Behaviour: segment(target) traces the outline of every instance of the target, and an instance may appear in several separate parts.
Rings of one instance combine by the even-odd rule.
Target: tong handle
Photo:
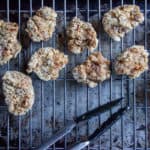
[[[55,133],[57,134],[52,135],[52,136],[48,141],[44,143],[39,147],[38,146],[37,150],[45,150],[50,146],[55,143],[62,138],[67,134],[70,132],[71,132],[71,131],[76,125],[76,123],[74,122],[70,122],[72,123],[68,123],[64,128],[57,132]]]
[[[70,150],[80,150],[84,148],[90,144],[90,141],[86,140],[88,141],[83,141],[78,143],[71,148],[67,149]]]
[[[102,113],[105,112],[111,108],[119,104],[123,98],[124,97],[120,98],[105,104],[94,109],[88,112],[87,112],[84,114],[76,118],[75,121],[78,123],[82,121],[88,120],[89,119],[95,116],[97,116]]]
[[[87,146],[88,145],[92,142],[93,142],[107,130],[115,123],[117,122],[126,111],[128,108],[129,107],[125,107],[120,109],[118,110],[120,111],[114,112],[116,113],[112,114],[112,116],[103,123],[100,127],[96,129],[94,133],[90,136],[89,135],[88,140],[79,142],[80,143],[77,143],[68,149],[71,150],[80,150]]]

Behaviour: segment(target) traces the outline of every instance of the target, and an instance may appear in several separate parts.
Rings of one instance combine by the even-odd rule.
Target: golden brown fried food
[[[16,57],[17,55],[21,50],[21,46],[17,39],[18,29],[18,25],[16,23],[12,22],[5,22],[2,20],[0,20],[0,65],[2,65],[6,63],[11,59]]]
[[[31,109],[34,102],[34,90],[32,85],[32,81],[30,77],[20,72],[16,71],[7,71],[4,75],[2,79],[3,83],[3,92],[5,97],[5,101],[8,106],[8,108],[9,112],[15,115],[23,115]]]
[[[82,21],[78,18],[76,17],[75,16],[69,24],[67,28],[67,37],[68,41],[67,46],[68,44],[68,50],[76,54],[78,54],[82,52],[85,48],[89,49],[91,52],[96,48],[97,48],[98,43],[97,36],[96,32],[90,23]]]
[[[44,47],[46,48],[41,48],[33,54],[28,64],[27,72],[29,73],[33,72],[41,79],[46,81],[50,80],[54,80],[58,78],[60,70],[65,67],[65,66],[68,62],[68,56],[56,49],[49,47]]]
[[[127,75],[132,78],[136,78],[137,77],[146,70],[148,69],[148,53],[144,48],[144,46],[139,45],[135,45],[131,47],[126,49],[123,53],[118,56],[115,62],[115,66],[114,67],[117,74],[122,75]]]
[[[144,18],[143,13],[140,12],[140,10],[139,6],[133,5],[122,5],[124,6],[119,6],[111,10],[104,14],[103,20],[102,21],[104,29],[109,35],[110,37],[116,41],[120,41],[122,37],[124,37],[125,34],[130,31],[144,21]]]
[[[97,86],[98,82],[102,82],[107,79],[110,78],[110,61],[103,57],[101,53],[99,52],[95,52],[88,56],[88,57],[84,63],[75,67],[72,72],[73,73],[73,77],[80,83],[88,84],[88,86],[92,88],[96,86]]]
[[[26,31],[27,31],[29,36],[33,41],[38,42],[43,41],[47,41],[51,36],[52,38],[52,35],[55,29],[56,24],[56,20],[57,14],[52,8],[46,7],[42,7],[44,8],[40,8],[33,17],[30,17],[27,23],[27,26]]]

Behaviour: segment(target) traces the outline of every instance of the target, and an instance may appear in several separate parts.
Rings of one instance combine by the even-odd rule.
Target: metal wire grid
[[[137,149],[136,144],[136,92],[135,90],[136,80],[131,81],[127,78],[128,86],[128,102],[130,102],[130,83],[133,82],[133,112],[134,124],[133,128],[134,134],[134,142],[133,149]],[[8,112],[7,123],[7,149],[23,149],[21,141],[22,135],[21,137],[21,132],[22,128],[21,125],[22,117],[18,117],[18,148],[16,147],[10,147],[10,116]],[[144,97],[145,103],[145,126],[146,124],[145,131],[145,149],[149,149],[148,146],[148,129],[147,125],[148,123],[147,118],[148,116],[147,111],[148,107],[147,96],[147,81],[148,81],[147,77],[147,73],[144,74],[145,93]],[[41,117],[40,115],[41,121],[41,143],[43,142],[44,124],[44,104],[43,81],[41,81]],[[67,72],[65,67],[64,78],[65,79],[57,79],[60,80],[64,80],[64,126],[66,123],[66,117],[65,115],[67,110],[66,106],[67,92],[66,85],[67,80],[74,80],[72,79],[67,79],[66,74]],[[53,131],[55,131],[56,124],[55,120],[56,120],[55,112],[57,111],[55,108],[56,98],[55,81],[53,81],[53,122],[52,120]],[[98,11],[98,15],[99,19],[100,19],[102,15],[101,4],[101,0],[98,0],[98,10],[90,10],[89,5],[89,0],[86,1],[87,7],[86,9],[87,13],[87,21],[89,21],[89,16],[90,12],[94,11]],[[33,146],[32,139],[33,135],[32,130],[32,124],[33,120],[32,115],[32,109],[30,112],[30,120],[29,124],[30,136],[30,148],[34,147]],[[21,12],[26,12],[26,10],[21,10],[21,0],[18,0],[18,10],[14,10],[18,12],[18,23],[20,27],[21,21]],[[124,144],[124,129],[123,131],[124,125],[124,117],[122,117],[121,120],[121,134],[122,149],[125,149]],[[64,13],[64,27],[65,29],[66,25],[67,12],[70,12],[66,9],[67,4],[66,0],[63,1],[64,7],[63,11]],[[147,4],[148,4],[147,0],[145,0],[145,7],[144,11],[145,21],[144,26],[145,24],[145,31],[148,29],[147,28],[147,12],[149,11],[147,8]],[[10,0],[7,0],[7,6],[6,10],[7,16],[7,21],[11,20],[10,19],[10,11],[15,11],[9,9],[10,7]],[[100,106],[102,97],[101,96],[101,85],[98,85],[98,106],[99,104]],[[110,101],[112,98],[112,96],[113,80],[111,76],[110,81]],[[78,115],[77,112],[77,106],[79,105],[79,101],[76,93],[75,98],[75,103],[76,107],[75,114]],[[121,81],[121,96],[124,96],[123,85],[125,81],[124,80],[122,76]],[[102,48],[101,41],[101,36],[100,32],[98,33],[99,39],[99,50],[103,49]],[[146,31],[143,38],[145,38],[144,43],[146,50],[147,48],[147,37]],[[29,12],[31,17],[33,12],[32,5],[32,0],[30,0],[30,9]],[[110,59],[112,59],[112,41],[110,38]],[[30,57],[32,53],[32,44],[31,42],[30,51],[25,54],[26,56]],[[76,12],[75,10],[76,17],[78,14],[77,10],[78,8],[78,0],[75,0]],[[65,140],[63,149],[67,149],[67,135],[64,140]],[[55,48],[55,44],[56,40],[54,35],[51,45]],[[112,144],[112,139],[111,128],[110,131],[110,144],[109,148],[111,148]],[[87,87],[87,112],[88,110],[88,102],[89,90]],[[124,48],[124,41],[122,38],[121,45],[121,52]],[[19,71],[21,62],[20,61],[20,55],[19,53],[18,61],[19,67],[17,68]],[[135,29],[133,32],[133,44],[135,44]],[[76,140],[78,140],[78,126],[76,129]],[[53,0],[52,2],[52,6],[55,10],[55,0]],[[101,139],[100,138],[98,149],[103,149],[100,144]],[[112,4],[113,4],[112,0],[110,0],[110,9],[112,8]],[[41,6],[44,6],[44,0],[41,0]],[[59,149],[54,144],[52,148],[53,149]],[[8,70],[10,69],[10,65],[8,62],[7,68]],[[101,115],[99,118],[99,126],[101,123]],[[125,1],[121,0],[121,5],[123,5]],[[41,47],[43,47],[45,43],[41,42]],[[87,129],[87,136],[89,133],[89,127]],[[86,148],[89,149],[93,149],[90,146]],[[75,91],[77,94],[77,88],[76,86]],[[133,0],[133,4],[135,4],[135,0]],[[65,45],[64,50],[65,51],[66,50],[66,46]],[[20,31],[19,33],[19,40],[20,38]],[[110,111],[110,115],[112,113],[111,109]],[[6,11],[4,10],[0,10],[4,12]],[[87,122],[87,126],[90,126],[89,125]],[[4,148],[2,147],[2,149],[6,149]],[[120,105],[123,106],[123,104]],[[101,23],[100,26],[101,28]]]

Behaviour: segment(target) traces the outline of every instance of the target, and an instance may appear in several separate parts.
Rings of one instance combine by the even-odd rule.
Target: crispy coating
[[[123,53],[118,56],[115,62],[114,69],[115,67],[115,72],[120,75],[127,75],[131,78],[135,78],[137,77],[146,70],[148,69],[148,53],[144,48],[144,46],[139,45],[135,45],[131,47],[126,49]]]
[[[122,37],[124,37],[125,34],[130,31],[144,21],[144,18],[143,13],[140,12],[140,10],[139,6],[135,5],[122,5],[124,6],[119,6],[111,10],[104,14],[104,16],[102,21],[104,29],[109,35],[110,37],[116,41],[120,41]]]
[[[51,36],[52,38],[52,35],[55,29],[56,24],[56,20],[57,14],[52,8],[46,7],[42,7],[44,8],[40,8],[33,17],[30,17],[27,23],[27,27],[26,30],[29,36],[33,41],[38,42],[43,41],[47,41]]]
[[[75,16],[69,24],[67,28],[67,34],[68,44],[67,42],[68,46],[68,50],[76,54],[77,54],[81,53],[84,49],[85,48],[89,49],[91,52],[97,47],[98,43],[97,36],[96,32],[90,23],[82,21],[78,18],[76,17]]]
[[[9,112],[15,115],[23,115],[31,109],[34,102],[34,90],[32,85],[32,81],[30,77],[20,72],[16,71],[7,71],[4,75],[2,79],[3,83],[3,92],[5,97],[5,101],[8,106],[8,108]]]
[[[6,63],[11,59],[16,57],[17,55],[21,50],[21,46],[17,39],[18,29],[18,25],[16,23],[10,22],[5,22],[2,20],[0,20],[0,65],[2,65]]]
[[[68,56],[56,49],[49,47],[44,47],[46,48],[41,48],[33,54],[28,64],[27,72],[29,73],[33,72],[42,80],[48,81],[49,80],[53,80],[57,79],[59,75],[59,71],[63,68],[65,67],[65,66],[68,62]]]
[[[73,72],[73,76],[77,81],[77,82],[81,83],[88,84],[88,86],[92,88],[97,86],[98,82],[102,82],[107,79],[110,78],[110,61],[103,57],[101,53],[99,52],[95,52],[88,56],[88,57],[84,63],[77,66],[73,69],[72,74]]]

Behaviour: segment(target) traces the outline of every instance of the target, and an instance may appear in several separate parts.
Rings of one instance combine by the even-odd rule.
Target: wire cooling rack
[[[110,149],[115,150],[122,150],[138,149],[136,150],[150,149],[150,104],[149,100],[150,94],[149,82],[150,80],[149,71],[144,73],[142,76],[134,80],[131,80],[126,77],[117,76],[113,74],[109,80],[99,85],[92,90],[84,85],[78,84],[74,80],[70,72],[74,66],[84,61],[88,54],[87,49],[80,55],[74,55],[69,53],[66,49],[65,28],[68,22],[75,16],[92,23],[96,30],[99,40],[99,45],[97,50],[101,51],[104,56],[113,61],[118,54],[125,48],[133,45],[134,44],[143,44],[149,52],[150,42],[150,26],[150,1],[148,0],[143,1],[139,0],[135,1],[127,0],[74,0],[21,0],[0,0],[0,19],[3,19],[7,21],[14,21],[18,23],[20,28],[18,37],[24,44],[22,51],[16,59],[11,60],[8,64],[1,67],[0,75],[2,76],[7,70],[18,70],[25,72],[26,65],[32,53],[41,47],[51,46],[59,49],[69,55],[70,62],[64,70],[60,72],[60,77],[55,81],[44,82],[40,80],[33,74],[30,76],[32,77],[36,96],[35,103],[32,110],[24,116],[16,117],[9,114],[1,92],[0,117],[0,149],[30,149],[36,147],[46,140],[56,131],[65,125],[70,120],[74,117],[116,98],[124,96],[126,98],[119,107],[123,107],[126,102],[131,106],[132,110],[119,121],[97,141],[88,147],[89,150],[106,150]],[[136,4],[140,6],[141,10],[144,14],[145,19],[144,23],[131,32],[127,34],[121,42],[116,42],[110,39],[108,35],[103,30],[101,19],[104,13],[110,9],[122,4]],[[43,6],[49,6],[54,8],[58,14],[56,31],[51,39],[46,42],[36,43],[32,42],[30,43],[23,31],[28,18],[34,14],[36,10]],[[70,134],[48,149],[67,149],[68,145],[85,138],[90,134],[105,120],[117,109],[117,108],[92,119],[78,127]]]

